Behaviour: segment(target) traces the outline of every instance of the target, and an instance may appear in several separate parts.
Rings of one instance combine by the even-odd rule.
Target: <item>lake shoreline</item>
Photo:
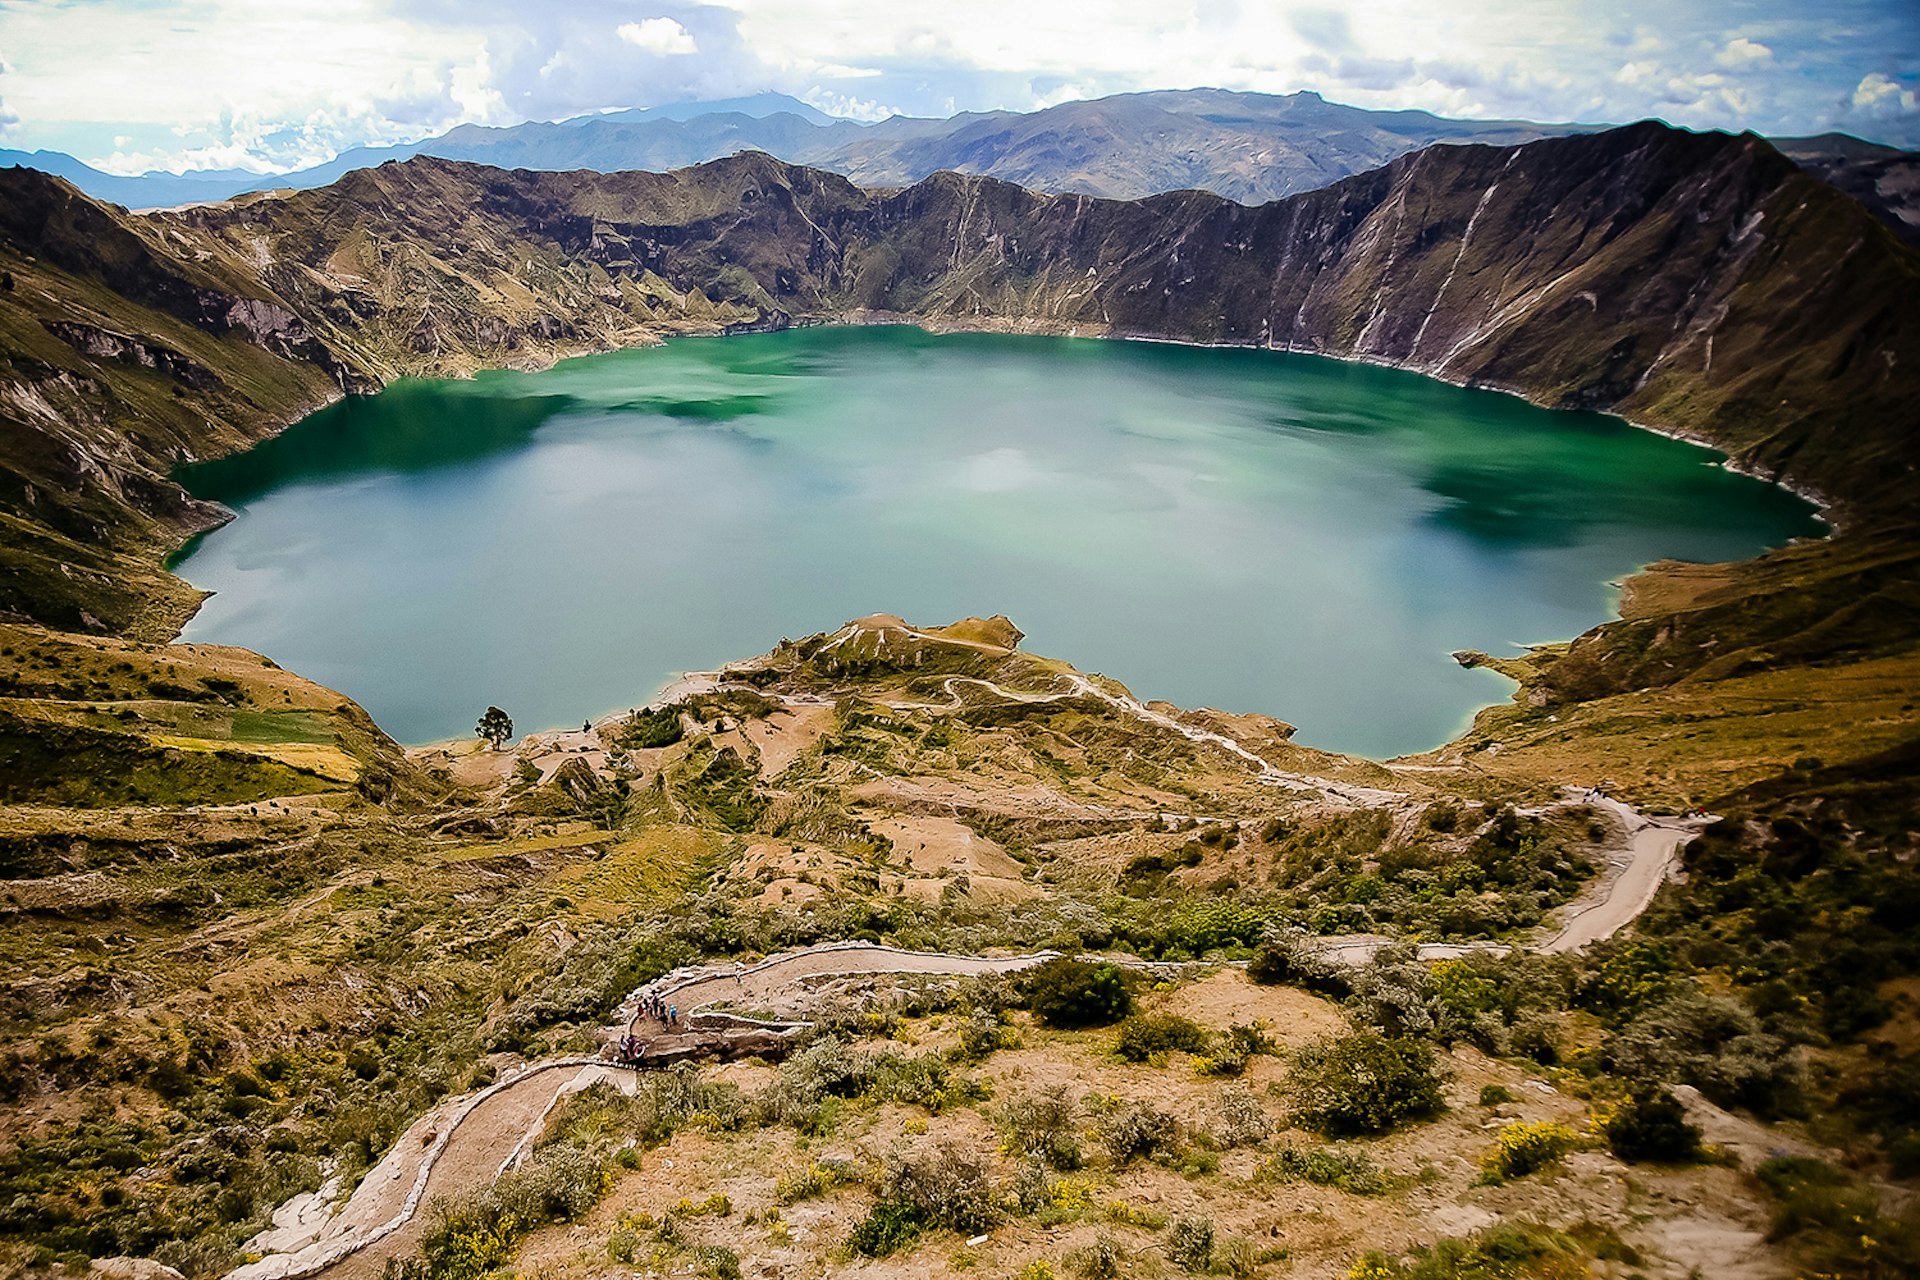
[[[1011,324],[997,322],[989,324],[934,324],[886,313],[851,313],[846,317],[830,318],[821,323],[795,326],[799,328],[841,328],[845,329],[874,328],[897,325],[922,333],[934,334],[971,332],[992,333],[1015,338],[1025,336],[1066,337],[1115,337],[1125,341],[1137,341],[1145,344],[1201,350],[1216,349],[1270,350],[1283,355],[1302,355],[1325,358],[1321,352],[1288,351],[1282,348],[1264,348],[1240,343],[1206,343],[1165,340],[1152,335],[1104,333],[1087,333],[1084,326],[1058,326],[1036,322]],[[1501,705],[1499,699],[1490,697],[1474,698],[1472,706],[1462,709],[1458,719],[1431,738],[1423,736],[1411,742],[1405,739],[1388,751],[1371,750],[1356,748],[1346,753],[1370,759],[1391,759],[1409,755],[1419,755],[1442,749],[1448,744],[1458,739],[1469,730],[1478,714],[1489,707]],[[695,364],[679,370],[682,382],[675,390],[675,394],[684,396],[693,394],[692,387],[725,389],[725,375],[718,370],[705,370]],[[1183,704],[1247,705],[1230,693],[1224,694],[1217,690],[1197,693],[1192,689],[1178,687],[1177,682],[1175,687],[1163,690],[1167,700]],[[1307,719],[1309,723],[1306,730],[1310,737],[1318,738],[1320,732],[1334,732],[1337,741],[1340,730],[1328,728],[1329,722],[1324,712],[1317,715],[1301,716],[1294,702],[1285,697],[1261,714],[1284,714],[1290,719]],[[1601,623],[1619,616],[1619,597],[1617,589],[1621,574],[1620,570],[1608,569],[1604,576],[1592,581],[1609,589],[1604,613],[1598,611],[1588,616],[1597,618]],[[1126,673],[1130,678],[1153,686],[1152,666],[1142,669],[1136,664],[1124,664],[1111,652],[1095,658],[1097,662]],[[1369,361],[1340,361],[1349,364],[1365,364],[1395,372],[1409,372],[1417,374],[1412,386],[1424,381],[1439,386],[1462,386],[1415,370],[1399,369],[1390,362]],[[1049,652],[1057,652],[1066,657],[1084,660],[1086,656],[1077,643],[1069,639],[1062,639],[1057,632],[1046,645]],[[236,636],[229,632],[195,636],[199,640],[223,640],[231,643],[248,644],[249,640],[244,635]],[[608,700],[603,712],[610,713],[633,705],[631,694],[616,694],[616,699]],[[1635,577],[1651,560],[1686,555],[1685,550],[1677,549],[1671,552],[1663,552],[1640,562],[1626,577]],[[552,719],[558,723],[542,728],[559,728],[580,722],[572,712],[559,716],[540,716],[541,721]],[[1496,636],[1490,637],[1482,630],[1479,640],[1470,642],[1480,645],[1511,643],[1517,648],[1527,647],[1519,642],[1509,641],[1503,642]],[[1610,430],[1635,426],[1616,415],[1593,414],[1588,416],[1609,421],[1615,425]],[[1450,652],[1459,645],[1450,634],[1432,649],[1434,654]],[[804,619],[796,616],[789,625],[806,625],[816,622],[825,625],[823,613],[819,619],[808,614]],[[1407,679],[1425,682],[1426,677],[1411,674],[1412,669],[1403,664],[1401,668]],[[1172,451],[1167,456],[1179,464],[1181,456],[1179,444],[1168,445]],[[1008,600],[1010,611],[1018,612],[1031,609],[1032,605],[1020,606],[1016,601]],[[1255,685],[1244,689],[1245,693],[1257,698],[1261,682],[1256,681]],[[910,607],[917,613],[930,613],[924,601]],[[1532,635],[1554,635],[1558,630],[1535,630]],[[862,606],[871,606],[871,599],[852,606],[857,613]],[[1320,394],[1325,395],[1324,387],[1345,385],[1336,381],[1331,384],[1322,383]],[[1255,403],[1263,403],[1264,392],[1254,392]],[[1474,414],[1469,410],[1462,410],[1463,420],[1471,420]],[[1495,389],[1468,385],[1463,388],[1469,391]],[[1266,627],[1258,627],[1248,635],[1266,634]],[[1713,556],[1705,559],[1712,562],[1724,561],[1729,557]],[[687,382],[689,372],[706,375]],[[1549,466],[1543,461],[1541,468],[1543,474],[1551,474]],[[768,635],[779,624],[776,618],[768,627]],[[1156,372],[1142,375],[1157,379],[1164,376]],[[1140,367],[1149,370],[1159,369],[1157,363]],[[422,737],[439,738],[444,731],[440,731]],[[998,599],[987,602],[994,608],[1001,607]],[[1543,415],[1541,421],[1546,422],[1544,414],[1549,411],[1531,406]],[[522,392],[524,398],[539,398],[530,392]],[[1456,495],[1446,500],[1450,503],[1463,500]],[[759,625],[769,621],[764,618],[755,624],[757,637]],[[1184,465],[1199,465],[1190,457]],[[847,607],[844,597],[836,608]],[[1307,382],[1306,386],[1312,395],[1313,382]],[[1172,366],[1177,369],[1187,369],[1187,364]],[[1326,380],[1330,375],[1324,373],[1316,376]],[[303,662],[310,664],[313,660],[310,654]],[[1338,746],[1327,746],[1326,750],[1339,750]],[[1460,641],[1468,643],[1470,637],[1462,636]],[[1570,630],[1581,629],[1578,621]],[[1519,634],[1526,635],[1528,630],[1517,629]],[[1267,705],[1264,699],[1253,705]],[[256,639],[253,643],[257,648],[262,642]],[[1179,383],[1169,383],[1170,387],[1178,388]],[[1275,546],[1288,545],[1284,543],[1270,543]],[[332,677],[337,681],[341,678],[337,673]],[[751,637],[750,643],[739,647],[752,647]],[[1525,397],[1516,397],[1526,404]],[[1503,417],[1490,421],[1505,421]],[[1256,377],[1266,377],[1272,375],[1262,374]],[[936,604],[934,610],[944,607]],[[1312,369],[1310,364],[1302,369]],[[270,640],[266,647],[272,648]],[[1012,403],[1022,402],[1017,398]],[[1436,439],[1447,439],[1444,435]],[[217,486],[211,491],[218,492]],[[1686,442],[1695,447],[1694,442]],[[1208,366],[1195,366],[1202,369]],[[409,734],[411,740],[415,735]]]

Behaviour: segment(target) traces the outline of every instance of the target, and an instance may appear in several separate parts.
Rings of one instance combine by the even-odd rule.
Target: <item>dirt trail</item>
[[[312,1197],[297,1197],[275,1215],[276,1229],[258,1241],[269,1250],[261,1259],[230,1272],[225,1280],[291,1280],[324,1272],[338,1280],[378,1280],[387,1259],[413,1253],[430,1220],[422,1211],[438,1197],[459,1195],[493,1182],[505,1163],[540,1126],[554,1101],[587,1074],[609,1070],[596,1060],[566,1059],[532,1066],[513,1078],[475,1095],[441,1104],[410,1126],[374,1170],[369,1172],[337,1215],[318,1216]]]
[[[600,1069],[586,1066],[578,1071],[552,1070],[489,1098],[460,1120],[438,1158],[433,1163],[419,1204],[423,1209],[442,1197],[456,1197],[489,1184],[503,1171],[502,1165],[540,1127],[553,1104],[580,1072]],[[414,1252],[430,1221],[430,1216],[416,1211],[402,1226],[379,1241],[350,1255],[330,1270],[340,1280],[379,1280],[387,1257],[404,1257]]]
[[[619,1010],[631,1034],[658,1034],[666,1029],[658,1019],[644,1015],[644,1004],[652,997],[676,1008],[681,1022],[705,1006],[721,1001],[750,1004],[768,999],[813,978],[876,974],[923,974],[962,976],[1014,972],[1040,963],[1058,953],[1044,952],[1006,957],[972,957],[901,950],[878,945],[844,944],[821,947],[772,958],[753,966],[676,971],[633,992]]]
[[[431,1220],[421,1211],[440,1197],[464,1194],[492,1182],[516,1156],[526,1151],[558,1097],[594,1079],[631,1075],[631,1071],[599,1060],[574,1058],[534,1064],[515,1077],[474,1095],[442,1104],[411,1126],[335,1215],[322,1215],[312,1196],[297,1197],[276,1214],[277,1229],[258,1242],[271,1251],[258,1261],[229,1272],[225,1280],[295,1280],[324,1273],[332,1280],[378,1280],[388,1258],[407,1256],[416,1249]],[[620,1014],[631,1027],[644,994],[662,994],[678,1007],[682,1019],[717,1000],[761,1000],[812,978],[866,974],[917,973],[959,976],[1017,971],[1051,958],[1051,952],[1005,957],[955,956],[858,944],[824,947],[777,957],[739,972],[720,968],[676,972],[632,994]]]
[[[1115,693],[1079,672],[1062,672],[1055,678],[1067,681],[1068,688],[1062,692],[1036,693],[1009,689],[985,678],[958,676],[946,678],[942,686],[950,701],[945,704],[917,703],[892,703],[897,708],[951,712],[963,709],[966,704],[955,687],[963,684],[979,687],[1004,700],[1029,705],[1086,697],[1103,702],[1123,714],[1176,733],[1194,743],[1224,750],[1252,767],[1259,783],[1306,791],[1315,791],[1358,805],[1392,804],[1407,799],[1403,793],[1345,783],[1317,776],[1283,771],[1231,736],[1191,725],[1155,710],[1126,695]]]
[[[225,1280],[293,1280],[324,1273],[332,1280],[377,1280],[387,1259],[412,1253],[427,1227],[420,1209],[440,1196],[458,1195],[489,1183],[530,1141],[559,1095],[589,1079],[624,1071],[594,1060],[572,1059],[533,1065],[519,1076],[466,1099],[443,1104],[411,1127],[335,1216],[316,1222],[312,1197],[298,1197],[282,1209],[267,1257],[231,1272]],[[866,974],[973,975],[1014,972],[1043,962],[1056,952],[990,958],[909,951],[854,942],[772,957],[758,965],[679,970],[633,992],[618,1013],[627,1033],[647,1038],[671,1034],[668,1026],[646,1012],[650,998],[672,1006],[682,1024],[698,1010],[724,1000],[753,1006],[815,979]],[[1625,863],[1591,901],[1571,908],[1564,928],[1537,948],[1547,952],[1572,951],[1622,928],[1645,909],[1685,843],[1702,824],[1657,822],[1614,800],[1595,800],[1615,812],[1630,832]],[[1328,939],[1327,952],[1351,963],[1364,963],[1387,938]],[[1507,950],[1502,944],[1423,944],[1421,959],[1447,959],[1477,950]]]
[[[1627,836],[1624,843],[1607,851],[1608,867],[1599,879],[1561,910],[1562,927],[1547,940],[1525,944],[1525,949],[1545,954],[1570,953],[1618,932],[1646,910],[1659,888],[1679,864],[1681,848],[1716,818],[1655,819],[1620,801],[1606,797],[1580,795],[1580,802],[1613,813]],[[1315,947],[1320,954],[1347,964],[1365,964],[1392,939],[1370,934],[1321,939]],[[1419,959],[1429,961],[1459,958],[1475,952],[1505,954],[1514,948],[1498,942],[1420,943],[1415,950]]]
[[[1258,782],[1299,790],[1311,790],[1361,806],[1391,805],[1408,799],[1403,793],[1339,782],[1331,779],[1281,770],[1230,736],[1190,725],[1173,717],[1153,710],[1131,697],[1112,693],[1076,671],[1066,676],[1077,694],[1094,697],[1137,719],[1171,730],[1197,744],[1211,745],[1226,751],[1254,767]]]
[[[1586,802],[1612,812],[1628,831],[1626,864],[1601,883],[1601,893],[1574,901],[1564,909],[1562,930],[1533,949],[1550,954],[1576,951],[1592,942],[1611,936],[1640,915],[1678,864],[1681,848],[1714,819],[1653,819],[1621,801],[1597,796]]]

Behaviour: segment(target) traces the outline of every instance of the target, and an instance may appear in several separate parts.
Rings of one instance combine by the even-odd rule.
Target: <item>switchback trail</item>
[[[257,1241],[265,1256],[228,1274],[227,1280],[300,1280],[325,1273],[331,1280],[377,1280],[386,1261],[413,1252],[427,1227],[419,1209],[437,1197],[465,1195],[490,1183],[532,1142],[559,1098],[598,1079],[615,1079],[631,1090],[635,1070],[598,1059],[569,1058],[536,1063],[476,1094],[443,1103],[411,1126],[337,1213],[325,1214],[314,1196],[298,1197],[275,1215],[276,1229]],[[698,1052],[703,1038],[718,1040],[715,1026],[689,1027],[699,1012],[723,1001],[752,1009],[826,979],[864,975],[916,974],[966,976],[1017,972],[1053,957],[1052,951],[997,957],[918,952],[858,942],[829,945],[772,957],[752,966],[704,966],[678,970],[633,991],[619,1009],[616,1027],[651,1044]],[[1615,933],[1643,912],[1703,821],[1652,819],[1616,799],[1592,798],[1587,802],[1611,811],[1627,833],[1625,844],[1611,851],[1609,871],[1589,894],[1566,907],[1561,930],[1532,948],[1544,953],[1570,952]],[[1338,787],[1357,803],[1379,803],[1403,798],[1393,793],[1283,773],[1224,735],[1186,725],[1076,676],[1067,694],[1021,694],[969,677],[951,677],[944,687],[957,702],[956,683],[969,680],[1000,696],[1033,702],[1086,695],[1247,760],[1263,780],[1290,787]],[[1362,964],[1390,940],[1365,936],[1324,940],[1322,952],[1349,963]],[[1434,960],[1510,948],[1496,943],[1422,944],[1420,958]],[[650,1007],[674,1010],[674,1027],[648,1011]],[[700,1022],[722,1024],[729,1019],[708,1014]]]

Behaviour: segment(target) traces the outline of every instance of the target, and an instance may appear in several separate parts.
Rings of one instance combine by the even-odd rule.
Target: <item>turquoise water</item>
[[[890,326],[712,338],[571,361],[543,374],[489,373],[471,381],[413,381],[324,410],[249,453],[187,471],[191,491],[234,507],[241,518],[191,545],[174,568],[211,597],[184,638],[248,646],[360,700],[395,737],[415,743],[468,732],[487,704],[505,707],[524,731],[636,704],[679,670],[708,668],[875,611],[929,624],[1004,611],[1028,633],[1027,647],[1117,678],[1145,697],[1280,716],[1310,745],[1382,756],[1436,746],[1511,687],[1494,675],[1459,670],[1448,654],[1570,637],[1611,615],[1615,581],[1651,559],[1727,560],[1823,530],[1803,500],[1711,465],[1716,456],[1593,414],[1558,413],[1396,371],[1296,355],[1064,339],[948,335]]]

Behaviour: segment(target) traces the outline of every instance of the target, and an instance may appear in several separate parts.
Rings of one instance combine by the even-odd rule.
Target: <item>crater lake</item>
[[[1143,698],[1269,714],[1297,725],[1303,744],[1379,757],[1436,747],[1512,687],[1498,675],[1458,668],[1449,653],[1566,639],[1613,615],[1619,580],[1652,559],[1729,560],[1825,530],[1805,500],[1716,466],[1719,455],[1594,414],[1556,411],[1390,369],[1263,351],[925,331],[889,325],[691,339],[469,380],[411,381],[325,409],[245,454],[182,469],[190,491],[234,508],[239,518],[185,547],[172,567],[209,597],[182,639],[249,646],[360,701],[392,735],[410,743],[468,734],[489,703],[506,708],[522,730],[570,724],[643,701],[680,670],[707,669],[876,611],[924,624],[1005,612],[1028,634],[1024,647],[1121,680]]]

